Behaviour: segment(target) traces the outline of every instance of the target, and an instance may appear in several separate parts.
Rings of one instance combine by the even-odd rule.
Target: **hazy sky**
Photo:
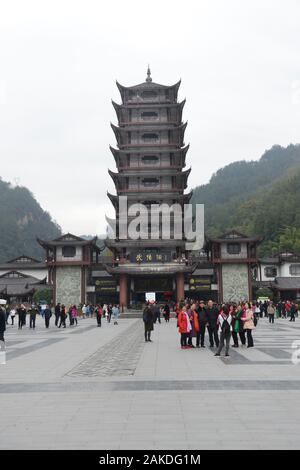
[[[109,121],[117,123],[111,100],[121,101],[115,80],[127,86],[143,82],[149,62],[154,82],[171,85],[182,78],[179,99],[187,98],[184,117],[188,122],[185,142],[191,144],[187,162],[193,167],[189,182],[190,188],[208,182],[214,171],[230,162],[242,159],[257,159],[274,144],[286,145],[300,142],[300,0],[159,0],[70,1],[66,0],[0,0],[0,174],[2,178],[29,187],[44,209],[48,210],[64,230],[79,234],[103,233],[105,229],[104,213],[114,215],[105,191],[115,192],[107,169],[114,169],[114,160],[108,144],[116,145]]]

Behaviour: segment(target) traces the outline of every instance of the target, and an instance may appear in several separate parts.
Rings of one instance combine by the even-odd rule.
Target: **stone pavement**
[[[300,319],[295,324],[280,319],[272,326],[263,318],[254,333],[255,349],[240,348],[230,350],[230,358],[216,358],[206,342],[206,349],[180,350],[176,322],[156,324],[152,343],[144,343],[142,320],[120,318],[118,325],[103,323],[102,328],[97,328],[95,319],[81,319],[77,327],[58,329],[53,326],[48,330],[44,328],[42,319],[38,319],[36,331],[8,327],[6,334],[7,346],[7,365],[0,365],[1,424],[0,429],[0,449],[245,449],[300,449],[300,366],[292,363],[292,342],[300,339]]]

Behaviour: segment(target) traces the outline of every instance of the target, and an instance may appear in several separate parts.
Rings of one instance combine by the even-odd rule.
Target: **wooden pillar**
[[[122,312],[127,308],[127,290],[128,292],[127,283],[128,279],[127,278],[127,274],[122,274],[120,275],[119,288],[120,288],[119,297],[120,308]]]
[[[184,293],[184,274],[182,273],[177,273],[176,276],[176,296],[177,302],[183,301],[185,296]]]

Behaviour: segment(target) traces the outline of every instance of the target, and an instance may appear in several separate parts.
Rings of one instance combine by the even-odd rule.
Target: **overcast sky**
[[[107,168],[114,169],[114,160],[108,144],[116,145],[110,122],[117,123],[111,100],[121,102],[115,79],[127,87],[144,81],[148,62],[151,67],[153,81],[170,85],[182,78],[179,99],[187,98],[183,119],[188,120],[185,143],[191,143],[187,161],[192,167],[189,183],[190,188],[207,182],[216,170],[232,161],[257,159],[274,144],[286,145],[300,142],[300,0],[150,0],[79,1],[58,0],[0,0],[0,175],[5,180],[28,187],[40,203],[66,231],[81,234],[104,233],[106,224],[103,214],[114,215],[105,191],[115,192]]]

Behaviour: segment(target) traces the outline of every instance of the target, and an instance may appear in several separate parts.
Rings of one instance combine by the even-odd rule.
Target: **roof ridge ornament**
[[[151,73],[149,64],[148,63],[147,75],[146,82],[152,82]]]

